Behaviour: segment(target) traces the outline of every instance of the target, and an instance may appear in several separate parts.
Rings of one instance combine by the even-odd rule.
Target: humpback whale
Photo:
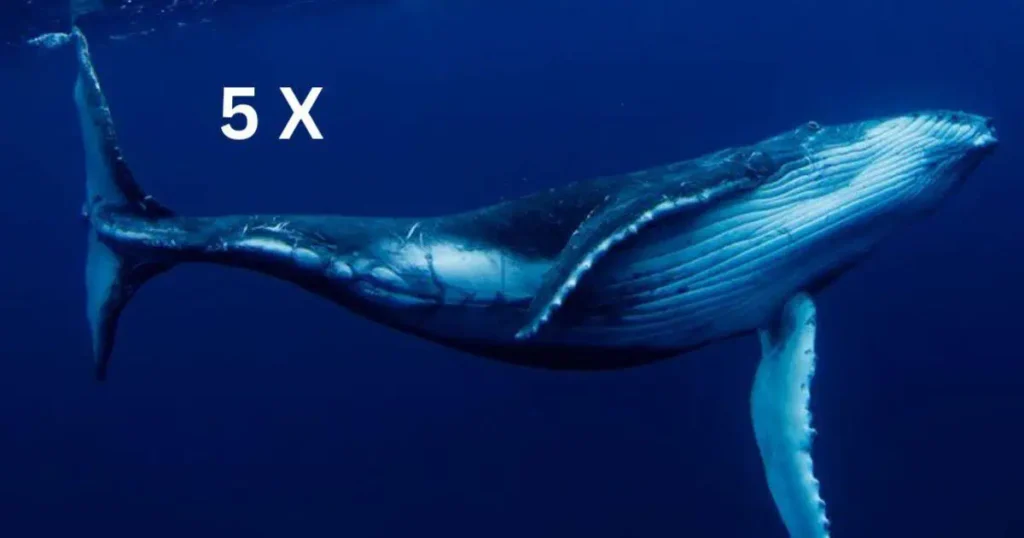
[[[249,269],[288,281],[363,316],[407,333],[475,355],[541,368],[583,370],[627,368],[672,357],[722,339],[757,334],[762,352],[750,399],[753,428],[773,500],[791,537],[822,538],[830,533],[811,458],[810,382],[815,368],[816,315],[813,296],[865,256],[899,225],[928,213],[961,184],[998,143],[991,119],[965,112],[930,110],[840,125],[805,124],[764,140],[640,171],[576,182],[511,201],[458,214],[417,218],[366,218],[326,215],[242,215],[209,217],[179,215],[147,194],[135,180],[118,144],[112,117],[96,74],[85,37],[76,28],[65,40],[76,48],[78,71],[75,94],[86,162],[84,215],[89,224],[86,267],[87,307],[97,377],[106,378],[121,310],[146,281],[185,262],[213,263]]]

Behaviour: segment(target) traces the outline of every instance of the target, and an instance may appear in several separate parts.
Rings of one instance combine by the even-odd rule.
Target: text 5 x
[[[256,110],[249,104],[235,104],[234,100],[238,98],[250,98],[255,97],[255,87],[225,87],[223,91],[223,105],[222,114],[224,119],[230,119],[238,115],[244,116],[245,123],[242,129],[236,129],[229,124],[222,125],[221,129],[225,136],[232,140],[246,140],[250,138],[256,133],[258,126],[258,116]],[[323,136],[311,115],[311,110],[323,88],[315,86],[301,102],[290,87],[281,87],[280,90],[292,111],[292,115],[278,139],[286,140],[291,138],[300,123],[304,126],[312,139],[322,140]]]

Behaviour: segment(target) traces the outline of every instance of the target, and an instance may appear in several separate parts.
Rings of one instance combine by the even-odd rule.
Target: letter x
[[[292,111],[292,115],[281,134],[279,139],[290,139],[298,125],[301,122],[313,139],[318,140],[324,139],[316,124],[311,116],[310,112],[322,90],[322,87],[313,87],[310,92],[302,103],[299,102],[297,97],[290,87],[282,87],[280,90]]]

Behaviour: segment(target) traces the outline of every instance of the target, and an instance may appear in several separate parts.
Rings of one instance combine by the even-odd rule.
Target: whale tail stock
[[[172,212],[145,194],[135,181],[118,146],[112,118],[92,63],[86,38],[76,26],[69,36],[76,49],[78,72],[74,94],[80,124],[86,164],[86,200],[83,206],[83,214],[89,223],[86,268],[86,300],[97,380],[105,379],[120,313],[141,285],[154,276],[170,268],[174,262],[151,251],[126,248],[105,241],[97,231],[115,219],[131,219],[156,220],[173,216]]]

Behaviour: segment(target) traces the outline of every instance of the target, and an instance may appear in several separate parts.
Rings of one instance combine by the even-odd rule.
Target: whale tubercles
[[[792,538],[829,538],[828,521],[818,482],[813,473],[813,464],[810,452],[815,430],[811,427],[810,398],[810,384],[814,375],[816,363],[815,347],[816,319],[815,306],[810,297],[801,293],[789,300],[771,326],[759,331],[762,353],[751,396],[751,410],[755,435],[764,466],[770,491],[780,515]]]

